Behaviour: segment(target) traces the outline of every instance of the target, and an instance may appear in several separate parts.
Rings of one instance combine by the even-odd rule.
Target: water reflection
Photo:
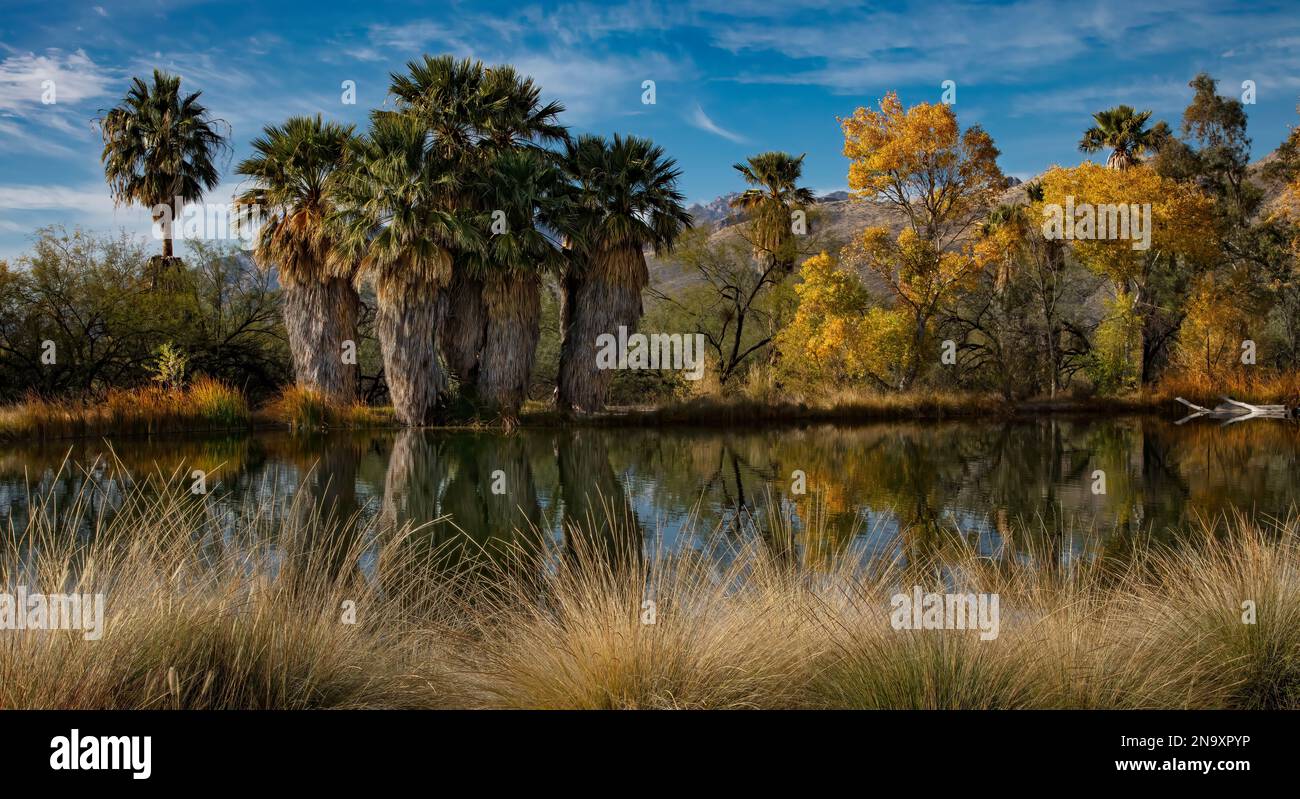
[[[1274,517],[1289,514],[1300,486],[1300,427],[1289,421],[1263,421],[1231,426],[1173,424],[1155,418],[1043,419],[1008,422],[889,423],[863,426],[738,430],[523,430],[511,435],[483,432],[412,431],[294,437],[282,433],[212,439],[123,439],[17,447],[0,454],[0,515],[20,530],[33,507],[28,493],[51,498],[51,510],[93,484],[97,513],[111,514],[122,487],[110,480],[115,462],[138,479],[145,474],[185,480],[194,469],[205,470],[216,512],[255,505],[271,513],[320,513],[338,523],[318,527],[329,540],[293,542],[295,547],[347,552],[363,523],[378,514],[386,527],[420,526],[407,542],[410,563],[459,569],[477,558],[500,560],[507,552],[540,553],[548,542],[572,555],[579,526],[610,558],[651,548],[696,546],[711,534],[773,533],[770,525],[742,525],[774,505],[799,534],[789,554],[814,564],[852,547],[919,560],[958,539],[989,553],[1008,543],[1059,564],[1081,553],[1117,553],[1148,539],[1172,541],[1188,523],[1237,510]],[[808,494],[790,493],[794,470],[806,473]],[[1097,471],[1105,475],[1105,493],[1093,492]],[[337,569],[357,568],[340,557]]]

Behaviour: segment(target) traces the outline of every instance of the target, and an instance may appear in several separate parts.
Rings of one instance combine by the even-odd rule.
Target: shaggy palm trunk
[[[620,325],[626,327],[629,335],[635,331],[643,311],[641,291],[649,282],[648,268],[642,250],[634,245],[596,254],[584,273],[566,280],[565,321],[558,385],[558,407],[565,412],[594,412],[603,408],[613,371],[597,367],[598,336],[609,333],[617,339]]]
[[[376,327],[381,347],[387,384],[397,418],[404,425],[417,426],[431,424],[435,419],[438,397],[446,388],[446,377],[438,357],[436,342],[440,305],[437,299],[440,282],[430,274],[445,274],[450,260],[442,255],[443,263],[423,274],[424,270],[390,270],[376,281],[378,307]]]
[[[777,213],[765,212],[755,224],[755,236],[754,259],[758,273],[763,274],[773,267],[778,267],[785,275],[793,271],[794,259],[790,244],[791,235],[790,230],[791,220],[788,212]]]
[[[517,414],[527,395],[540,331],[540,286],[536,276],[523,274],[495,275],[484,285],[484,306],[487,312],[487,323],[479,374],[478,397],[484,408],[511,417]]]
[[[358,294],[348,279],[330,278],[323,281],[284,285],[283,315],[297,383],[319,393],[331,402],[350,405],[355,399],[358,369],[356,362],[356,329],[359,306]]]
[[[462,394],[473,395],[479,378],[480,360],[486,331],[487,315],[483,299],[483,282],[465,274],[465,270],[457,268],[448,287],[439,297],[445,309],[440,319],[438,335],[439,345],[449,373],[459,381]]]

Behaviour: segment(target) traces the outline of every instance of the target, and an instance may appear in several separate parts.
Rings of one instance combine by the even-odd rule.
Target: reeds
[[[0,630],[0,706],[51,708],[214,708],[407,707],[518,708],[1300,708],[1300,519],[1264,523],[1239,517],[1201,525],[1177,550],[1151,546],[1120,562],[1083,557],[1064,563],[1024,555],[980,554],[957,543],[929,562],[868,562],[852,552],[808,553],[806,541],[780,513],[747,522],[703,547],[669,551],[641,543],[626,520],[609,518],[566,530],[563,542],[537,550],[447,552],[422,545],[429,528],[389,530],[382,521],[338,520],[310,504],[304,489],[284,512],[246,511],[233,520],[164,479],[131,483],[116,516],[103,516],[91,481],[77,502],[57,508],[33,498],[30,525],[10,532],[0,552],[0,590],[106,594],[105,634],[96,642],[73,630]],[[899,630],[890,625],[892,597],[915,586],[927,591],[994,593],[1001,599],[998,636],[982,641],[978,630]]]
[[[137,435],[179,432],[224,431],[249,428],[252,418],[247,401],[239,390],[218,380],[201,376],[182,389],[149,386],[131,389],[111,389],[100,399],[48,399],[33,395],[21,403],[0,409],[0,438],[46,440],[106,434]]]
[[[331,401],[313,389],[292,385],[285,388],[264,410],[264,414],[277,423],[284,424],[294,431],[313,431],[329,429],[357,429],[394,426],[396,422],[392,408],[371,407],[359,402],[347,405]]]

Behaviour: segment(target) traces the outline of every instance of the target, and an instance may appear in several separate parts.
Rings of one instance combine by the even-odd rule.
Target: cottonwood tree
[[[1087,162],[1073,168],[1052,168],[1041,178],[1045,207],[1059,210],[1073,206],[1082,219],[1088,218],[1084,206],[1122,208],[1143,217],[1143,207],[1150,206],[1149,244],[1143,249],[1131,222],[1128,237],[1120,238],[1109,230],[1106,238],[1096,238],[1096,228],[1086,237],[1067,240],[1067,245],[1079,262],[1111,283],[1110,313],[1097,333],[1107,346],[1098,346],[1099,368],[1110,374],[1111,389],[1149,383],[1154,377],[1157,353],[1165,349],[1177,327],[1166,322],[1155,324],[1182,312],[1178,306],[1160,300],[1178,295],[1171,286],[1213,263],[1219,248],[1213,201],[1193,185],[1162,177],[1150,165],[1142,164],[1118,171]]]
[[[858,108],[851,117],[840,119],[845,138],[844,153],[850,160],[849,184],[858,196],[891,205],[906,221],[897,237],[884,227],[871,227],[845,251],[847,261],[875,273],[887,285],[896,306],[909,316],[911,340],[896,388],[904,391],[912,386],[928,358],[933,323],[942,303],[963,285],[968,285],[983,266],[965,239],[1007,184],[996,162],[999,153],[990,136],[977,125],[962,131],[951,105],[924,103],[905,109],[893,91],[880,101],[878,110]]]

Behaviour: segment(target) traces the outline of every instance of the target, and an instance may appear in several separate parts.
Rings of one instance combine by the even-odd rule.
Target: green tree
[[[1152,114],[1150,110],[1139,112],[1127,105],[1121,105],[1101,111],[1092,116],[1096,124],[1085,132],[1078,147],[1082,152],[1093,153],[1108,148],[1112,151],[1107,160],[1107,168],[1126,169],[1136,165],[1144,155],[1157,151],[1171,136],[1168,126],[1162,121],[1150,128],[1145,127]]]
[[[397,109],[419,120],[428,130],[439,153],[464,179],[450,202],[461,211],[486,214],[483,218],[490,226],[492,210],[510,214],[512,209],[499,208],[489,203],[487,198],[529,194],[532,171],[495,169],[496,159],[509,152],[522,150],[545,155],[544,146],[567,141],[567,130],[557,121],[564,108],[559,102],[543,102],[540,87],[508,65],[485,67],[482,62],[442,55],[408,63],[406,74],[393,74],[391,92],[397,100]],[[450,372],[456,377],[465,396],[476,396],[492,312],[516,316],[529,314],[500,301],[503,284],[496,278],[494,302],[486,303],[487,280],[492,273],[518,274],[517,263],[494,263],[468,250],[454,251],[452,272],[439,314],[439,346]],[[484,177],[523,177],[525,184],[515,187],[505,186],[483,190]],[[533,221],[515,216],[514,223],[532,225]],[[512,362],[523,363],[520,353],[509,356]],[[497,320],[496,325],[514,325],[518,321]],[[536,341],[518,341],[518,346],[535,345]],[[475,191],[466,190],[473,183]]]
[[[643,313],[642,292],[650,280],[644,250],[651,246],[657,254],[670,251],[680,234],[692,224],[683,204],[684,198],[677,188],[678,171],[674,160],[666,157],[662,149],[647,139],[615,134],[612,140],[586,134],[568,146],[564,170],[573,185],[571,243],[564,281],[563,339],[558,390],[558,405],[563,412],[590,412],[602,409],[612,373],[597,368],[597,338],[603,333],[617,336],[620,325],[634,331]]]
[[[377,305],[376,324],[389,392],[399,421],[408,425],[425,425],[434,422],[439,396],[446,388],[446,376],[438,360],[436,341],[439,295],[451,278],[452,253],[483,246],[479,227],[451,201],[461,189],[462,174],[431,141],[426,126],[410,115],[385,111],[372,112],[369,134],[357,143],[352,166],[338,183],[338,208],[332,218],[338,242],[332,253],[341,264],[359,263],[360,274],[374,282]]]
[[[251,143],[255,154],[238,165],[237,172],[251,179],[253,184],[236,197],[236,209],[258,211],[263,219],[254,255],[262,269],[276,269],[283,292],[283,314],[298,385],[315,390],[334,402],[349,403],[354,399],[357,385],[357,361],[344,358],[347,341],[356,348],[359,299],[353,283],[357,269],[356,263],[332,257],[335,240],[326,222],[333,210],[333,189],[350,153],[354,137],[352,126],[323,122],[320,115],[292,117],[280,126],[269,126]]]
[[[101,156],[113,200],[120,204],[138,204],[151,210],[155,224],[162,224],[164,266],[174,256],[170,219],[162,214],[157,207],[196,202],[219,182],[216,160],[228,143],[219,130],[220,123],[210,117],[207,109],[199,100],[201,92],[181,95],[181,78],[154,69],[152,86],[137,76],[122,101],[99,120],[104,145]]]
[[[754,255],[761,273],[767,271],[766,267],[774,263],[787,275],[792,269],[797,255],[793,246],[792,213],[797,210],[804,210],[815,201],[811,188],[797,186],[802,174],[803,155],[796,157],[784,152],[772,151],[750,157],[746,162],[733,165],[750,187],[731,201],[730,206],[745,210],[751,217]]]

